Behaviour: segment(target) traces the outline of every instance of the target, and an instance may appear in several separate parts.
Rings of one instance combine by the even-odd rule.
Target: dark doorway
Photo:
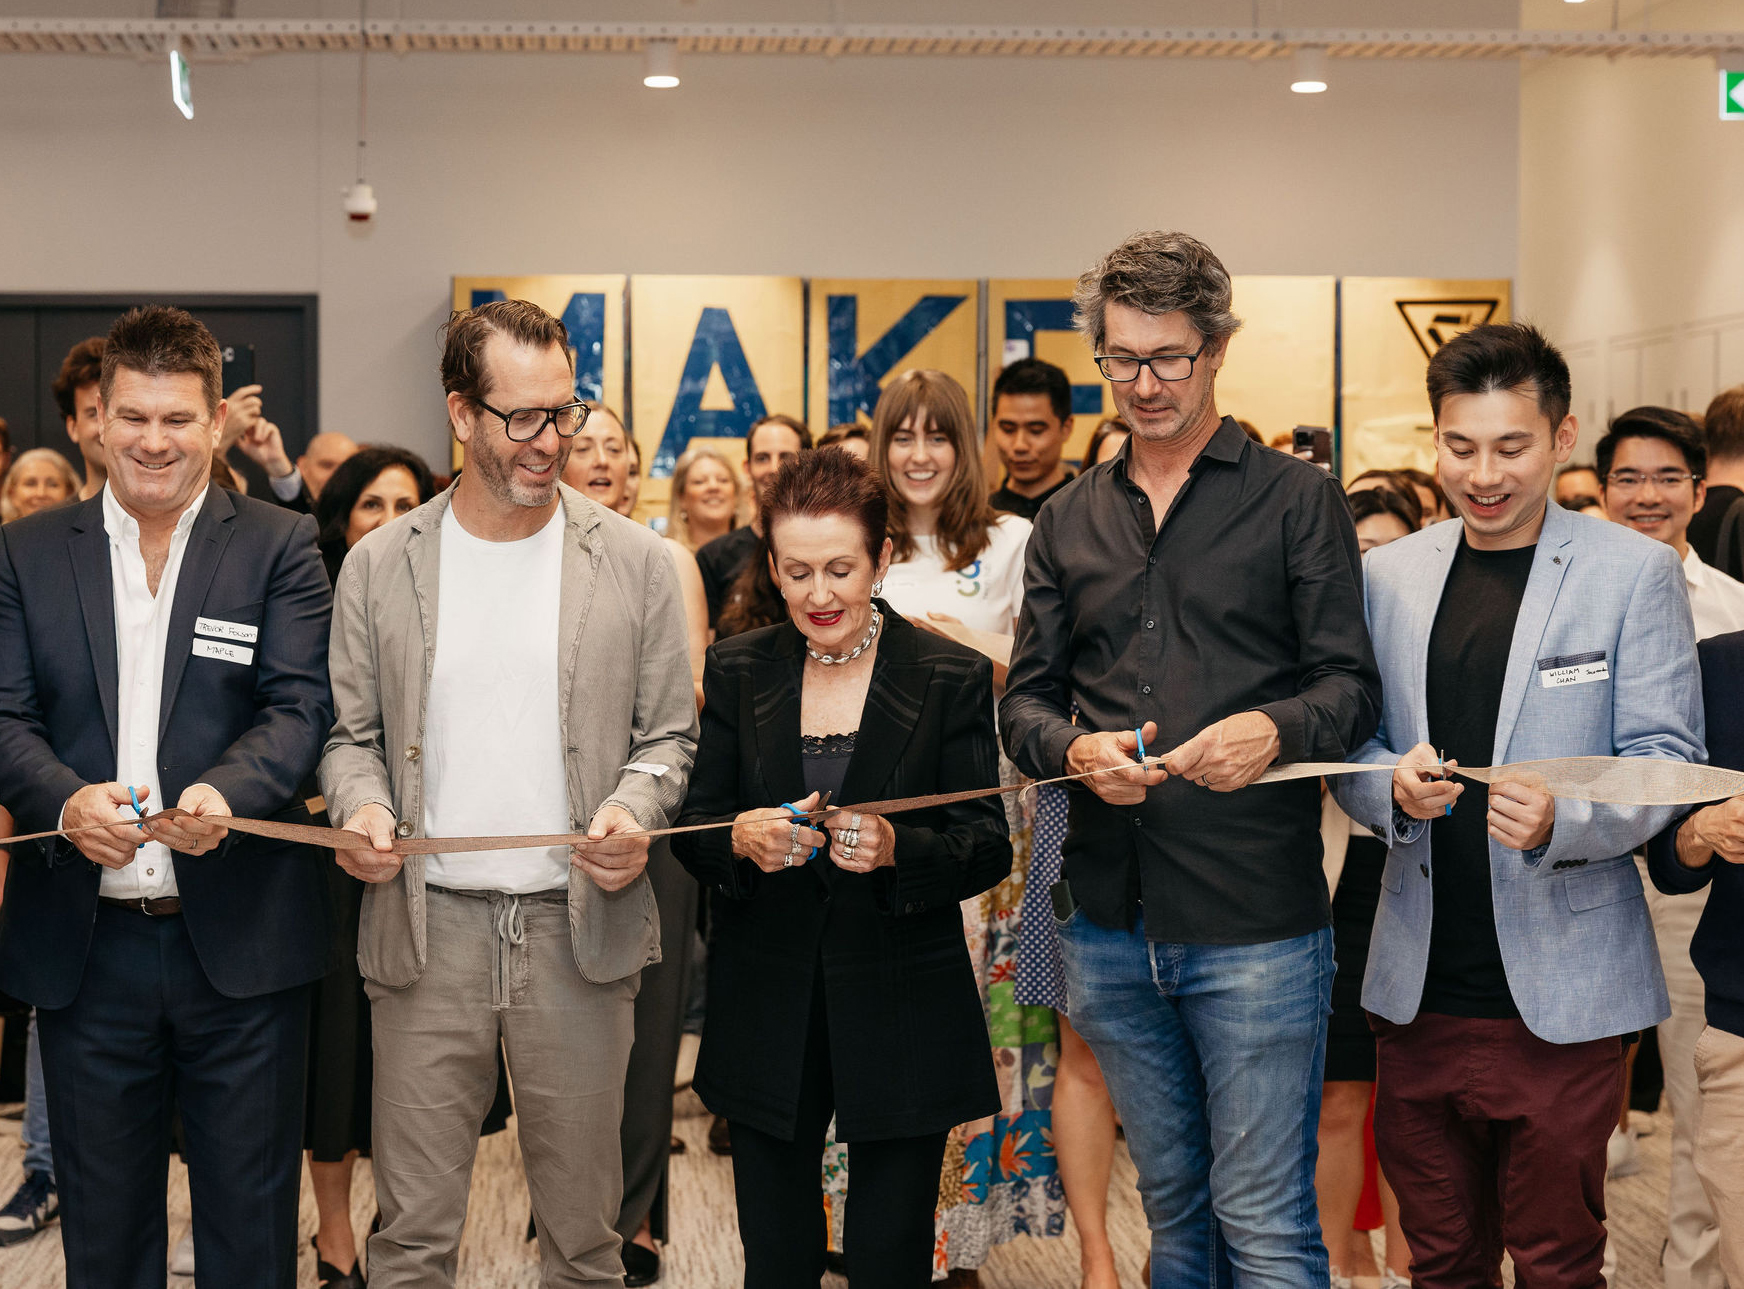
[[[66,352],[83,338],[106,334],[122,311],[143,303],[168,303],[187,309],[207,325],[222,347],[254,348],[255,381],[263,386],[264,415],[280,427],[289,456],[294,460],[318,429],[317,297],[310,295],[195,294],[162,292],[130,294],[0,294],[0,415],[8,420],[15,452],[37,446],[53,447],[69,457],[77,471],[82,466],[66,435],[51,388]],[[250,494],[261,496],[266,486],[262,472],[233,448],[230,458],[233,468],[247,477]]]

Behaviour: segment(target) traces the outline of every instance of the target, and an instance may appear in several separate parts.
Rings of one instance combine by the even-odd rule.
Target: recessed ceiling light
[[[678,52],[676,40],[668,39],[655,39],[645,42],[643,84],[650,88],[663,89],[677,87],[680,83],[678,72]]]
[[[1327,90],[1327,56],[1324,48],[1316,46],[1301,46],[1295,51],[1293,75],[1290,88],[1294,92],[1303,94],[1320,93]]]

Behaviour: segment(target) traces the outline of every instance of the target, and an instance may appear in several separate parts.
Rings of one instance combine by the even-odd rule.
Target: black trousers
[[[820,966],[808,1029],[794,1140],[786,1141],[735,1121],[731,1125],[732,1155],[739,1228],[745,1253],[745,1289],[817,1289],[825,1269],[827,1240],[822,1203],[822,1149],[834,1107],[827,1025],[822,999]],[[849,1191],[845,1213],[844,1254],[853,1289],[925,1289],[931,1282],[934,1218],[947,1131],[919,1137],[848,1143]]]
[[[37,1011],[69,1289],[162,1289],[166,1282],[167,1240],[165,1203],[173,1105],[179,1106],[186,1139],[199,1289],[294,1289],[309,1002],[307,986],[240,1000],[218,994],[201,968],[181,916],[157,918],[101,905],[80,991],[72,1005]]]
[[[620,1134],[623,1163],[623,1196],[615,1229],[627,1244],[647,1217],[653,1237],[664,1241],[668,1234],[667,1204],[674,1082],[689,991],[691,952],[695,937],[697,882],[678,864],[665,838],[652,843],[647,868],[659,913],[663,961],[643,969],[634,1007],[634,1042],[627,1067],[624,1108]]]

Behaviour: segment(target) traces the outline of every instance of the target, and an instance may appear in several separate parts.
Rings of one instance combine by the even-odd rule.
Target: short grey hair
[[[1132,234],[1077,280],[1073,298],[1075,327],[1098,353],[1106,340],[1105,309],[1110,302],[1126,305],[1155,316],[1179,311],[1207,341],[1219,341],[1233,334],[1243,323],[1230,310],[1232,291],[1230,274],[1210,247],[1184,232],[1154,231]]]

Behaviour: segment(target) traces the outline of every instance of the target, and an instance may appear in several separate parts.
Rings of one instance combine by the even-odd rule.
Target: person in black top
[[[1442,759],[1468,765],[1484,765],[1492,760],[1499,708],[1519,609],[1537,549],[1535,543],[1507,549],[1477,549],[1462,540],[1454,556],[1429,637],[1426,669],[1429,730]],[[1485,814],[1470,809],[1437,815],[1429,825],[1434,855],[1432,889],[1435,908],[1421,1008],[1432,1013],[1514,1019],[1520,1015],[1507,985],[1491,898],[1489,840]]]
[[[1132,435],[1115,459],[1084,472],[1039,513],[1027,553],[1024,601],[1000,715],[1011,759],[1032,776],[1111,770],[1072,789],[1056,907],[1073,1023],[1095,1052],[1127,1131],[1153,1236],[1153,1276],[1158,1284],[1227,1283],[1232,1262],[1290,1283],[1325,1282],[1329,1271],[1315,1216],[1312,1166],[1332,965],[1329,897],[1320,862],[1318,787],[1312,780],[1248,787],[1272,763],[1341,759],[1374,731],[1381,695],[1363,619],[1357,541],[1339,483],[1314,465],[1259,446],[1215,407],[1214,381],[1234,330],[1228,273],[1207,246],[1181,233],[1145,233],[1130,239],[1078,282],[1078,318]],[[1165,766],[1133,767],[1140,740]]]
[[[707,1107],[729,1120],[746,1285],[752,1289],[816,1289],[825,1267],[826,1227],[820,1212],[820,1156],[832,1113],[852,1172],[843,1246],[855,1289],[916,1289],[930,1281],[935,1205],[947,1134],[956,1125],[995,1113],[1000,1105],[983,1013],[957,904],[995,886],[1009,873],[1012,851],[999,798],[990,796],[886,817],[856,812],[852,803],[998,786],[991,664],[988,658],[910,625],[873,594],[891,557],[884,490],[866,465],[838,447],[801,455],[784,466],[764,496],[769,535],[790,620],[717,643],[708,651],[702,731],[682,824],[732,821],[733,827],[674,836],[677,858],[715,895],[706,1023],[693,1086]],[[792,820],[792,812],[814,809],[825,790],[843,807],[809,824]]]
[[[1687,539],[1702,561],[1734,578],[1744,579],[1744,507],[1736,504],[1744,500],[1744,385],[1738,385],[1718,393],[1706,408],[1702,426],[1708,453],[1705,502],[1688,524]],[[1722,530],[1726,528],[1729,514],[1732,518],[1731,530],[1722,542]]]
[[[994,509],[1033,520],[1043,504],[1076,476],[1062,465],[1062,452],[1072,430],[1072,389],[1066,373],[1056,365],[1030,357],[1004,368],[994,384],[990,435],[1007,472],[1001,487],[988,498]]]
[[[1727,1282],[1744,1285],[1744,1190],[1739,1187],[1740,1143],[1744,1141],[1744,942],[1737,929],[1744,925],[1744,795],[1723,803],[1699,808],[1677,820],[1649,844],[1648,867],[1656,887],[1668,895],[1689,894],[1713,884],[1691,945],[1691,954],[1705,984],[1707,1026],[1698,1041],[1695,1056],[1701,1111],[1694,1147],[1694,1163],[1719,1229],[1719,1261]],[[1698,643],[1710,764],[1720,768],[1744,771],[1744,631],[1710,638]]]
[[[813,446],[809,429],[801,420],[775,413],[753,424],[746,437],[746,465],[755,509],[749,523],[703,545],[695,552],[708,604],[710,628],[716,627],[733,585],[747,565],[763,551],[762,491],[785,463]]]

